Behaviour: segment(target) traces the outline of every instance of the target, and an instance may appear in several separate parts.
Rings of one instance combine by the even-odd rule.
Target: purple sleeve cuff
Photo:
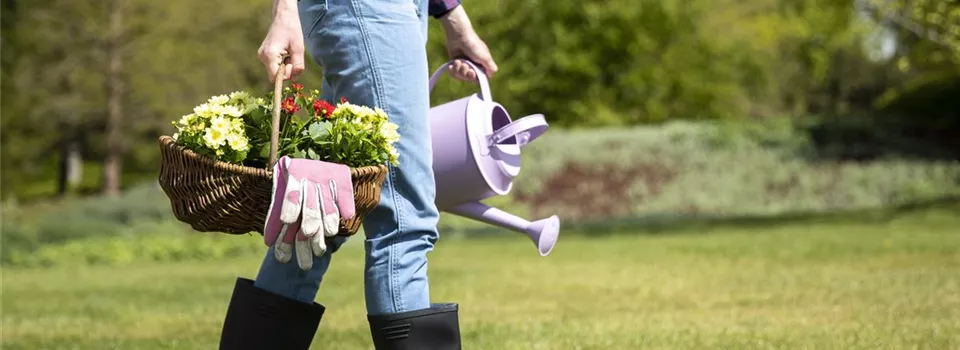
[[[431,17],[437,18],[441,17],[461,4],[461,0],[429,0],[428,13]]]

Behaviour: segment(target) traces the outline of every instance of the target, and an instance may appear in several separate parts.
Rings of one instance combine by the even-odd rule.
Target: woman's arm
[[[491,77],[497,72],[498,68],[487,46],[475,31],[465,10],[458,0],[431,0],[430,6],[435,6],[437,13],[443,13],[438,16],[446,37],[446,44],[448,53],[453,62],[448,68],[451,75],[455,78],[467,81],[476,81],[476,76],[474,72],[462,59],[466,59],[481,66],[487,76]],[[444,11],[440,9],[446,9],[452,6],[449,10]],[[432,9],[431,15],[435,14]]]
[[[273,0],[273,19],[267,34],[258,51],[258,55],[266,70],[272,83],[283,56],[290,56],[290,61],[285,76],[285,80],[294,79],[305,69],[304,52],[304,44],[297,4],[298,0]]]
[[[461,4],[461,0],[429,0],[428,11],[429,15],[435,18],[440,18]]]

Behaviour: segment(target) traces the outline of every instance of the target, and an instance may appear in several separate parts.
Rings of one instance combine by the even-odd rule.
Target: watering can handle
[[[535,114],[521,118],[499,129],[488,137],[488,145],[491,146],[498,144],[512,137],[516,137],[516,141],[518,146],[522,147],[531,142],[545,132],[549,125],[542,114]]]
[[[485,101],[492,101],[492,97],[486,75],[482,70],[473,63],[468,60],[462,60],[465,62],[473,69],[477,76],[481,91],[480,98]],[[448,68],[452,61],[449,61],[438,68],[436,72],[429,78],[429,88],[431,92],[441,76]]]

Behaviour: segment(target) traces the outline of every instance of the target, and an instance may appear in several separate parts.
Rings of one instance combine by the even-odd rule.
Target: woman
[[[486,46],[474,31],[460,0],[273,0],[273,21],[258,53],[271,81],[284,56],[291,58],[284,79],[295,79],[303,70],[305,48],[324,69],[323,98],[333,101],[343,97],[355,104],[382,107],[399,127],[401,139],[397,145],[401,161],[399,166],[392,167],[383,185],[380,205],[365,219],[365,299],[372,338],[377,349],[460,349],[457,304],[431,304],[427,276],[427,255],[438,239],[438,211],[434,204],[435,186],[433,181],[431,140],[428,115],[429,104],[428,67],[425,47],[427,39],[427,16],[436,17],[444,28],[448,52],[452,59],[467,59],[479,65],[489,77],[498,70]],[[315,258],[310,271],[301,271],[295,262],[280,263],[269,248],[255,281],[238,277],[221,336],[221,349],[308,349],[325,309],[314,301],[322,278],[330,263],[331,255],[344,242],[341,238],[329,244],[327,253]],[[464,62],[457,60],[450,67],[451,76],[472,82],[476,75]]]

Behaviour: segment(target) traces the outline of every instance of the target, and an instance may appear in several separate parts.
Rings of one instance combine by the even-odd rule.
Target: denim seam
[[[319,24],[328,11],[328,7],[327,0],[320,0],[323,2],[320,10],[315,19],[313,19],[312,24],[307,32],[306,37],[308,39],[313,37],[316,28]]]
[[[394,210],[396,213],[397,231],[388,240],[389,247],[388,268],[390,272],[390,290],[392,295],[394,312],[400,312],[403,308],[403,302],[401,293],[399,289],[399,277],[395,268],[397,256],[399,255],[397,244],[400,235],[403,231],[403,214],[402,207],[399,203],[396,182],[396,173],[393,166],[388,165],[390,186],[392,190],[391,196],[394,203]],[[384,92],[380,69],[377,63],[376,56],[371,43],[372,39],[364,21],[360,5],[357,0],[350,0],[356,14],[357,23],[360,30],[362,39],[364,42],[364,49],[371,67],[372,75],[374,82],[374,95],[376,104],[380,107],[385,99],[382,95]],[[386,109],[386,105],[381,107]]]

